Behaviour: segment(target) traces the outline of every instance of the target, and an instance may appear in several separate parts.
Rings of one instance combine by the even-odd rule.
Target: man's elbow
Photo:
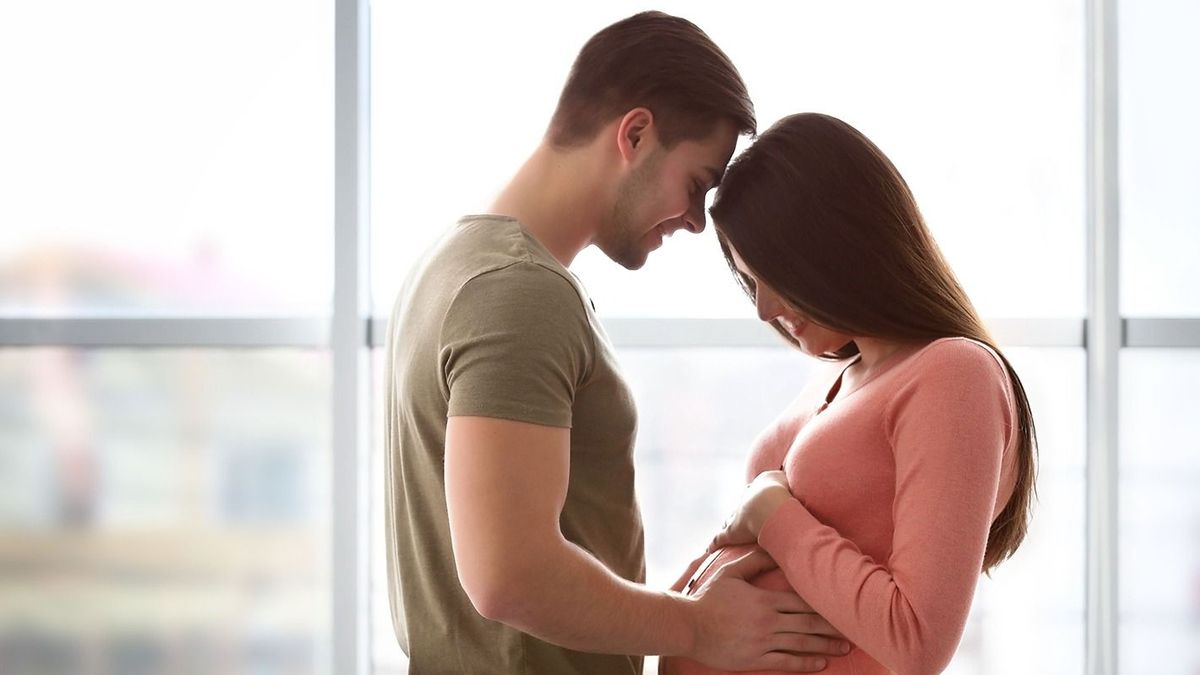
[[[509,625],[523,625],[528,621],[535,594],[527,581],[531,575],[519,566],[509,564],[485,563],[484,564],[458,565],[460,582],[474,609],[484,618]]]
[[[506,623],[505,618],[511,614],[512,599],[497,585],[469,584],[464,582],[463,587],[474,609],[483,617],[490,620]]]

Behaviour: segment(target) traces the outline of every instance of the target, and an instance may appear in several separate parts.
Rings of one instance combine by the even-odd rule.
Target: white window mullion
[[[1116,0],[1087,0],[1086,29],[1086,90],[1087,128],[1086,149],[1088,258],[1087,399],[1087,493],[1086,648],[1086,674],[1091,675],[1116,675],[1118,668],[1118,496],[1119,436],[1118,359],[1124,336],[1119,307],[1118,192],[1118,129]]]
[[[370,664],[368,637],[367,494],[366,474],[369,438],[369,372],[368,368],[369,312],[369,200],[369,20],[367,0],[335,0],[335,158],[334,309],[330,336],[333,368],[332,409],[332,503],[330,564],[332,588],[330,635],[329,674],[367,675]]]

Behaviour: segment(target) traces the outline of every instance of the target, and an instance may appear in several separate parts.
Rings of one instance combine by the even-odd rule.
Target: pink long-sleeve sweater
[[[752,581],[757,586],[776,590],[793,589],[855,645],[850,655],[831,658],[825,673],[916,675],[941,672],[952,659],[962,634],[981,569],[989,527],[1013,493],[1017,438],[1012,386],[995,353],[980,343],[962,338],[939,339],[885,365],[855,391],[833,399],[841,377],[807,392],[757,440],[749,461],[747,480],[765,470],[784,468],[793,496],[766,521],[758,541],[780,566]],[[673,675],[718,672],[686,659],[663,659],[663,670]],[[753,546],[729,547],[707,569],[700,581]]]

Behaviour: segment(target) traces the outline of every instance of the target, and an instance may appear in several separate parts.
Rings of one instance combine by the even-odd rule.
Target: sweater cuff
[[[776,560],[780,560],[787,551],[794,548],[797,542],[803,539],[808,533],[822,525],[807,509],[801,502],[793,498],[785,502],[770,515],[760,531],[758,539],[759,545]]]

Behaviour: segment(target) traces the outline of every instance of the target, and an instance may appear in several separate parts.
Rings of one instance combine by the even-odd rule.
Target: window
[[[645,7],[628,1],[568,5],[537,0],[459,5],[378,0],[332,0],[183,3],[73,1],[0,5],[0,81],[12,102],[0,116],[0,482],[0,673],[203,672],[404,673],[407,665],[392,635],[382,554],[381,355],[384,322],[411,263],[458,216],[483,210],[540,139],[574,54],[595,30]],[[1101,673],[1107,648],[1118,643],[1120,672],[1190,673],[1200,666],[1199,505],[1191,490],[1200,468],[1190,421],[1200,352],[1196,272],[1197,94],[1186,85],[1197,48],[1182,33],[1200,16],[1181,0],[1022,0],[989,6],[950,2],[832,4],[671,2],[658,8],[696,21],[728,53],[746,78],[763,130],[785,114],[811,109],[840,116],[874,139],[907,178],[939,243],[1026,382],[1040,428],[1040,499],[1025,547],[981,584],[951,673]],[[814,367],[759,324],[721,259],[711,229],[675,238],[635,274],[588,250],[575,262],[622,357],[639,406],[638,489],[646,524],[649,583],[665,587],[714,532],[741,492],[747,444],[802,387]],[[1089,315],[1088,293],[1120,301],[1120,339],[1113,346],[1083,339],[1105,317]],[[1120,221],[1120,272],[1099,280],[1087,244]],[[1106,491],[1088,470],[1111,459],[1117,465],[1113,515],[1088,498]],[[1113,555],[1117,585],[1087,578],[1088,561]],[[1095,441],[1097,408],[1114,411],[1120,438]],[[1097,167],[1114,172],[1110,196],[1087,187]],[[1104,386],[1097,353],[1117,362],[1119,386]],[[346,255],[346,242],[370,235],[369,256]],[[1085,523],[1099,521],[1117,538],[1089,537]],[[1089,623],[1105,605],[1119,608],[1113,623]],[[668,480],[695,486],[687,495],[662,489]],[[1095,17],[1115,18],[1116,36],[1099,29]],[[354,113],[369,100],[370,125]],[[350,209],[369,190],[368,211]]]
[[[325,353],[311,350],[77,349],[41,347],[0,350],[0,474],[6,487],[0,497],[0,672],[21,674],[44,673],[168,672],[181,663],[204,663],[205,672],[323,672],[330,593],[328,565],[329,364]]]
[[[1200,280],[1194,272],[1195,253],[1200,250],[1200,206],[1194,197],[1196,180],[1200,173],[1200,131],[1193,122],[1200,114],[1200,92],[1179,79],[1179,68],[1200,60],[1200,47],[1187,37],[1186,30],[1200,20],[1200,6],[1184,1],[1156,0],[1148,2],[1120,2],[1120,180],[1122,288],[1120,298],[1123,313],[1132,316],[1200,316]]]
[[[331,309],[333,170],[333,3],[288,1],[168,3],[123,0],[116,2],[5,3],[0,9],[0,77],[5,93],[0,140],[0,483],[0,671],[14,675],[184,672],[328,674],[332,588],[330,568],[331,362],[319,322]]]
[[[0,213],[6,234],[0,240],[0,312],[28,315],[288,315],[329,313],[331,288],[332,134],[332,2],[238,1],[202,3],[109,2],[23,3],[0,8],[0,57],[8,99],[0,131],[0,181],[5,187]]]

